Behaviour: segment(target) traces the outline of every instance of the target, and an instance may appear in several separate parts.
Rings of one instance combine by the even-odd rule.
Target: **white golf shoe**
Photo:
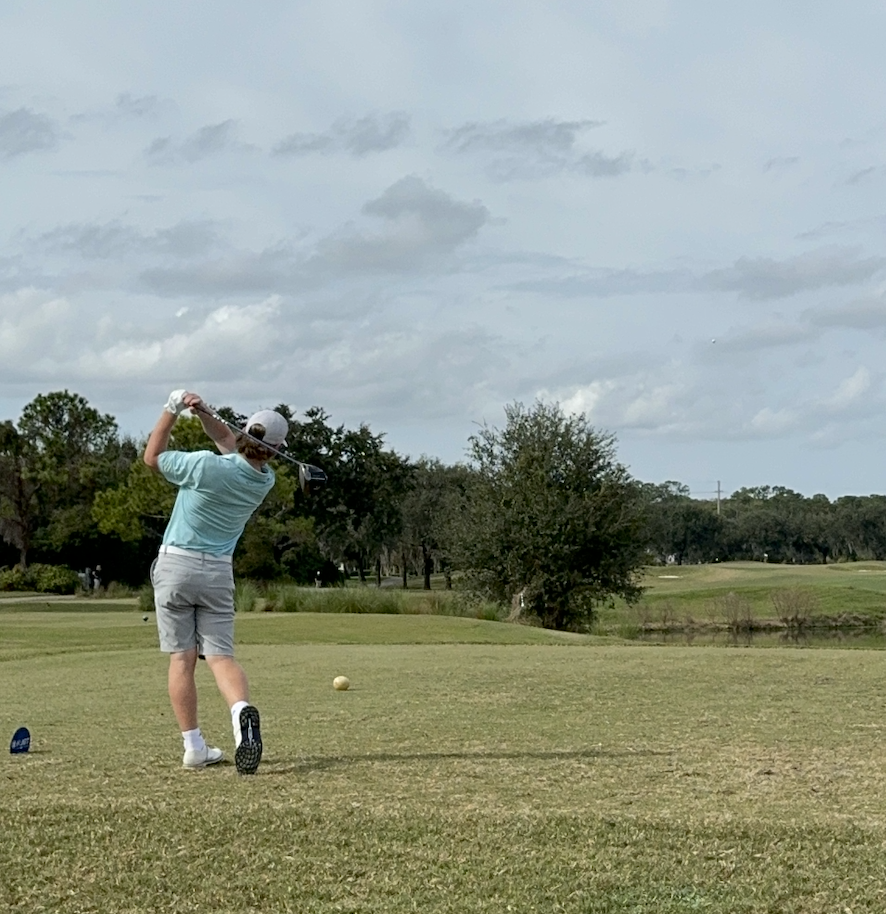
[[[236,739],[235,763],[239,774],[244,775],[256,774],[262,756],[263,747],[260,729],[260,716],[258,711],[253,705],[248,705],[240,711],[239,720],[239,732]]]
[[[218,748],[212,747],[205,745],[202,749],[194,750],[185,750],[183,758],[183,767],[191,769],[202,768],[221,762],[224,758],[224,752]]]

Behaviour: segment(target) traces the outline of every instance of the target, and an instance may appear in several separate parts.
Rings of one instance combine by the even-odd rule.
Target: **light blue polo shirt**
[[[232,555],[247,522],[275,484],[275,476],[272,469],[266,464],[261,471],[255,469],[239,453],[221,455],[207,451],[190,452],[166,451],[158,457],[158,468],[165,479],[179,487],[172,514],[163,537],[163,544],[215,555]]]

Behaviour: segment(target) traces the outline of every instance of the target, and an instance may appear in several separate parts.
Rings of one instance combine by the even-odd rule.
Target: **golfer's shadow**
[[[486,751],[472,752],[468,751],[395,753],[385,752],[296,759],[264,762],[261,771],[266,776],[315,772],[369,763],[374,764],[378,763],[395,765],[414,762],[463,761],[569,761],[642,758],[647,757],[668,757],[674,754],[672,750],[630,749],[617,749],[590,748],[582,750],[564,751],[551,750],[541,751]]]

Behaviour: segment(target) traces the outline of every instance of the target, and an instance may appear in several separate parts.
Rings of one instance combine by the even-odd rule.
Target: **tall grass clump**
[[[128,585],[112,580],[104,591],[104,596],[113,599],[130,598],[134,596],[140,596],[140,592]],[[153,599],[151,604],[153,607]]]
[[[455,591],[435,595],[436,601],[428,593],[428,601],[434,604],[435,608],[431,610],[434,614],[478,619],[486,621],[503,621],[508,617],[508,613],[503,606],[467,592]]]
[[[424,615],[458,616],[499,622],[503,618],[501,608],[492,603],[474,599],[467,595],[449,591],[407,591],[366,587],[336,588],[321,589],[291,585],[278,585],[268,589],[265,599],[265,609],[269,611],[355,614]]]
[[[254,582],[247,580],[235,582],[234,595],[234,600],[235,612],[241,613],[246,612],[251,612],[255,610],[259,596],[259,590],[257,586]]]
[[[293,587],[281,588],[281,609],[286,612],[358,613],[386,614],[399,614],[404,612],[403,594],[397,591],[371,588],[303,588]]]

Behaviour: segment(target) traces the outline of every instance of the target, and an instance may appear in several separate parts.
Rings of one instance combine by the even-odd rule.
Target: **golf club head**
[[[299,465],[299,482],[301,490],[307,495],[310,495],[326,485],[327,479],[325,472],[315,466],[303,463]]]

